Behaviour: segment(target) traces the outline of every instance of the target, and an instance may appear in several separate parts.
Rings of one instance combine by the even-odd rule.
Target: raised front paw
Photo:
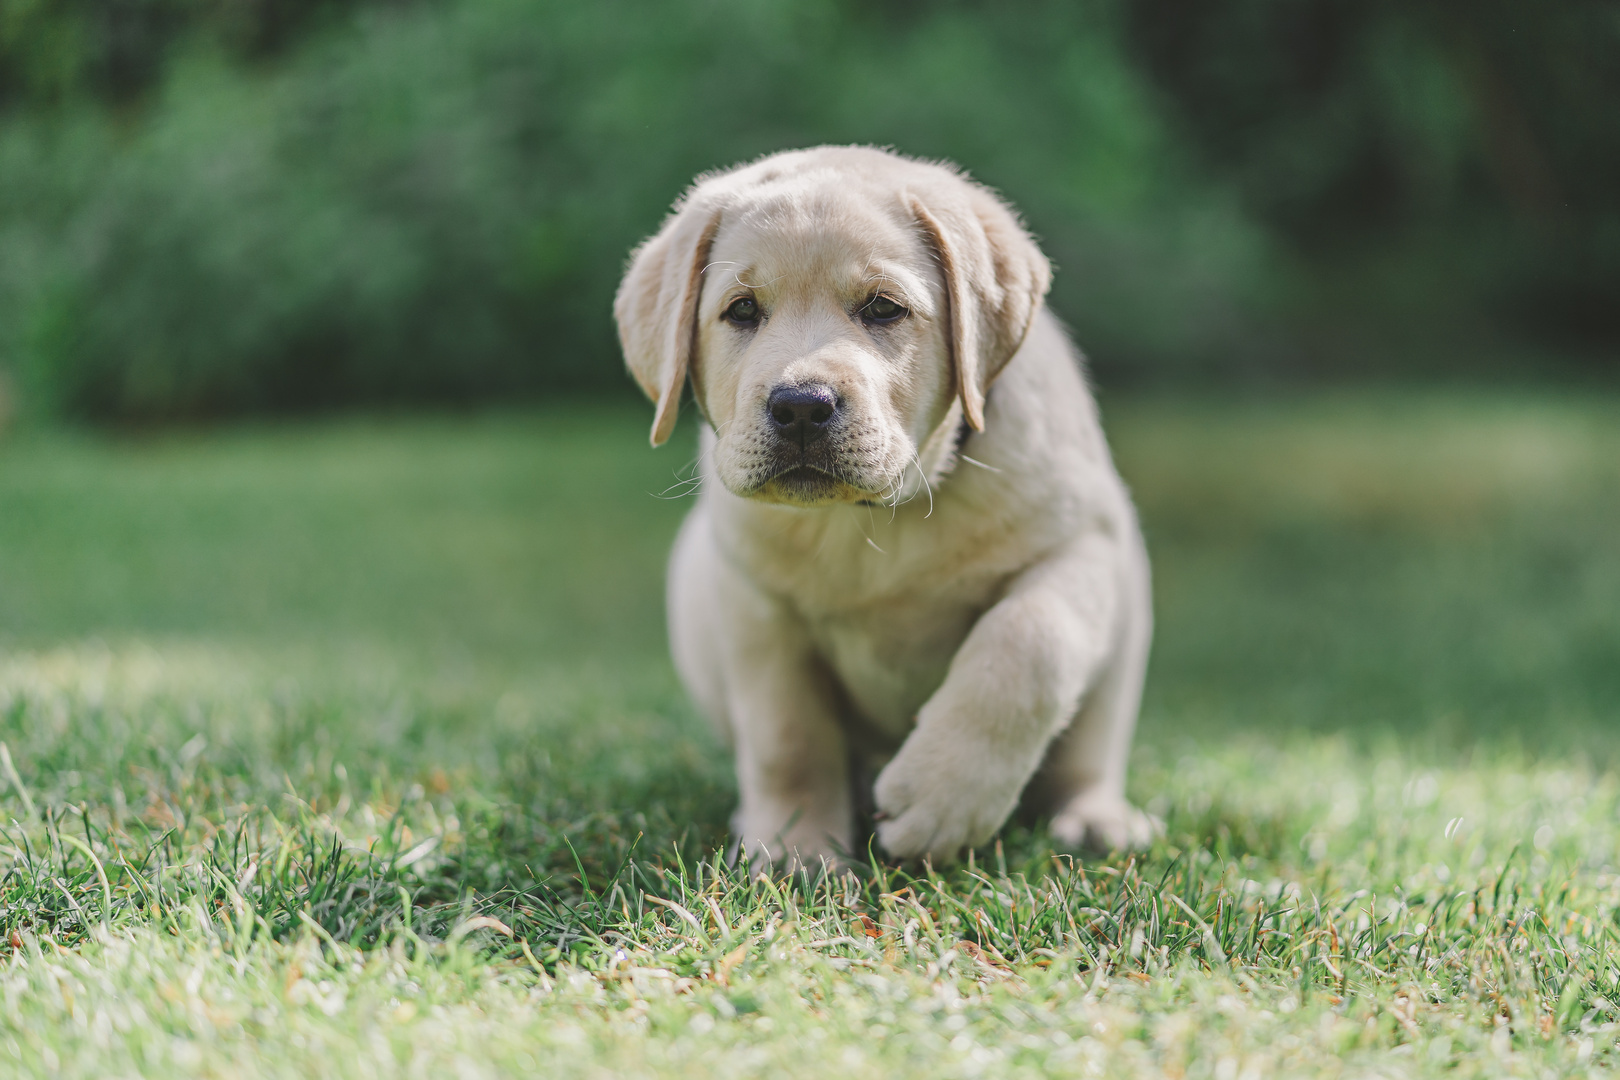
[[[1053,816],[1050,829],[1058,844],[1069,849],[1101,852],[1139,850],[1147,847],[1164,832],[1163,821],[1137,808],[1121,796],[1088,791],[1073,798]]]
[[[983,749],[965,744],[943,745],[936,740],[918,739],[918,731],[879,775],[873,792],[878,813],[877,834],[880,844],[890,855],[901,858],[928,857],[939,863],[955,860],[964,849],[988,842],[1013,810],[1025,778],[1023,770],[1009,768]]]

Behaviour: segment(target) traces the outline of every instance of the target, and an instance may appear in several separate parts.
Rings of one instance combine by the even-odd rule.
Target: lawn
[[[0,439],[0,935],[0,1071],[38,1076],[957,1075],[1579,1075],[1620,1064],[1620,398],[1383,392],[1228,402],[1104,400],[1105,416],[1155,555],[1159,633],[1132,781],[1135,796],[1167,819],[1167,838],[1140,858],[1056,856],[1039,825],[1014,825],[966,866],[884,866],[814,883],[746,879],[718,861],[733,793],[725,754],[683,698],[663,651],[661,564],[686,503],[670,490],[690,464],[692,430],[657,453],[645,447],[646,409],[564,401],[539,411],[467,417],[368,419],[124,436],[28,431]]]

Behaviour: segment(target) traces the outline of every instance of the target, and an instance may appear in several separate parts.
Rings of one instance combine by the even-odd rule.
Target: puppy
[[[1148,562],[1133,506],[1112,462],[1075,348],[1044,305],[1051,267],[1008,206],[952,168],[860,146],[790,151],[697,180],[655,235],[634,251],[614,307],[628,369],[655,404],[652,445],[669,438],[688,379],[706,423],[701,435],[701,492],[676,541],[668,576],[668,620],[674,663],[692,697],[733,746],[740,799],[732,827],[751,860],[804,868],[856,854],[860,776],[877,775],[870,794],[878,841],[890,855],[947,861],[994,836],[1027,789],[1063,846],[1113,849],[1148,843],[1157,824],[1125,800],[1126,765],[1152,633]]]

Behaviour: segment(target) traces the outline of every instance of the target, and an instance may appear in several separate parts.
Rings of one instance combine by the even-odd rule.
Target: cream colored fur
[[[657,406],[652,442],[668,438],[688,377],[707,422],[701,437],[702,490],[678,537],[669,567],[668,612],[673,659],[692,696],[733,745],[740,797],[733,828],[749,857],[807,866],[858,852],[856,775],[871,770],[878,841],[892,856],[949,859],[993,837],[1026,792],[1052,814],[1052,832],[1063,845],[1117,848],[1145,844],[1156,824],[1125,800],[1126,763],[1151,636],[1148,562],[1131,501],[1113,465],[1074,346],[1044,304],[1049,265],[1012,213],[990,193],[948,168],[869,148],[828,147],[780,154],[699,180],[633,258],[614,306],[629,368]],[[810,470],[789,470],[806,443],[786,447],[765,406],[773,389],[816,384],[837,392],[838,410]],[[888,326],[863,320],[864,304],[879,293],[910,311]],[[751,327],[725,317],[737,299],[753,299],[763,317]]]

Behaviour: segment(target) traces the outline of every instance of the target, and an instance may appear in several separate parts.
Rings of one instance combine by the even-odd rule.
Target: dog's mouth
[[[840,482],[838,478],[825,470],[809,465],[797,465],[782,470],[771,477],[770,482],[789,487],[816,488]]]
[[[785,468],[775,473],[764,486],[779,498],[795,502],[822,502],[833,496],[838,489],[847,486],[841,479],[832,473],[814,466],[803,464]]]
[[[856,502],[873,498],[872,494],[827,470],[808,464],[787,465],[774,473],[752,493],[752,497],[765,501],[798,505],[816,505],[837,502]]]

